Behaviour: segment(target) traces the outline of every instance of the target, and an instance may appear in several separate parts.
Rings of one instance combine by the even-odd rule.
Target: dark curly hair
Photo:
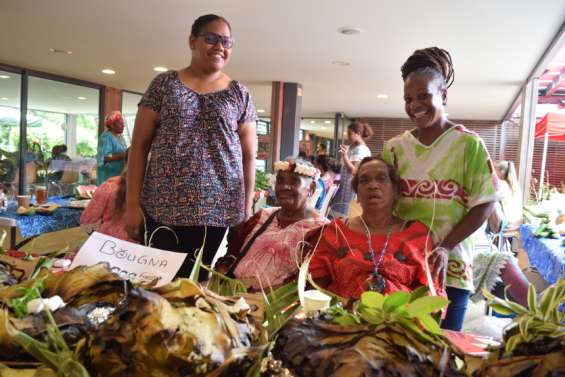
[[[372,136],[374,132],[370,126],[366,123],[359,120],[357,120],[350,124],[349,123],[348,130],[349,130],[358,134],[364,139],[368,139]]]
[[[357,193],[359,182],[359,172],[362,166],[372,161],[381,161],[387,166],[388,174],[396,194],[400,194],[400,179],[398,174],[395,168],[387,163],[380,155],[378,156],[367,157],[363,158],[357,167],[354,175],[351,182],[352,187],[355,193]]]
[[[198,36],[200,33],[203,27],[212,22],[220,20],[224,22],[228,27],[231,33],[231,26],[227,20],[223,17],[213,14],[209,14],[201,16],[195,20],[191,28],[191,34],[194,36]]]
[[[447,89],[454,83],[454,71],[452,59],[450,53],[443,49],[436,47],[428,47],[430,48],[418,49],[412,54],[401,67],[401,72],[403,80],[405,81],[411,73],[420,73],[429,74],[441,80],[443,88]]]

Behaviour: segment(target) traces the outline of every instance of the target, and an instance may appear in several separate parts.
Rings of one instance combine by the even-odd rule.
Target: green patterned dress
[[[401,197],[398,201],[395,211],[398,216],[405,219],[421,221],[431,229],[436,244],[440,243],[469,211],[473,207],[490,202],[498,201],[500,197],[498,182],[491,159],[481,138],[461,125],[457,125],[447,130],[429,146],[422,144],[409,130],[395,137],[385,143],[383,154],[384,160],[397,167],[401,180]],[[473,291],[473,275],[472,271],[473,251],[473,238],[469,237],[456,246],[450,253],[447,274],[447,286]]]

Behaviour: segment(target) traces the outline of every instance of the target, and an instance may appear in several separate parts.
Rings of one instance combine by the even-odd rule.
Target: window
[[[0,70],[0,184],[8,193],[13,193],[17,191],[19,150],[20,124],[20,99],[21,75]]]
[[[28,152],[26,158],[26,189],[32,191],[35,186],[48,186],[49,195],[69,195],[76,184],[90,183],[95,178],[96,154],[97,150],[99,109],[99,90],[88,87],[36,77],[30,75],[28,83],[27,144]]]

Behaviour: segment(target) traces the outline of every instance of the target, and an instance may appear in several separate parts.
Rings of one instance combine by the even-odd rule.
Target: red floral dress
[[[362,293],[368,290],[368,284],[374,269],[374,262],[367,257],[368,243],[366,234],[357,232],[349,228],[340,218],[333,221],[319,232],[312,236],[308,242],[315,245],[317,238],[321,237],[309,266],[309,271],[314,279],[329,278],[328,290],[344,298],[359,298]],[[427,228],[424,224],[416,221],[407,224],[401,231],[391,234],[384,256],[378,271],[385,279],[385,287],[383,293],[387,294],[398,290],[411,291],[423,285],[427,286],[427,281],[424,264],[425,249],[432,251],[433,244]],[[371,241],[376,259],[380,256],[387,236],[376,234],[371,236]],[[440,293],[438,281],[434,278],[434,286]]]

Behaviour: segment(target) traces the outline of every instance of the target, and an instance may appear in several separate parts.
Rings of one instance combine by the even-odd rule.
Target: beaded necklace
[[[366,236],[367,236],[368,250],[364,258],[372,260],[374,267],[370,280],[368,283],[368,289],[371,291],[377,291],[382,293],[384,291],[386,280],[378,271],[384,257],[389,241],[392,229],[392,225],[390,225],[386,237],[384,245],[377,260],[376,260],[374,251],[372,247],[371,238],[371,234],[369,228],[364,220],[362,216],[359,216],[365,228]]]

